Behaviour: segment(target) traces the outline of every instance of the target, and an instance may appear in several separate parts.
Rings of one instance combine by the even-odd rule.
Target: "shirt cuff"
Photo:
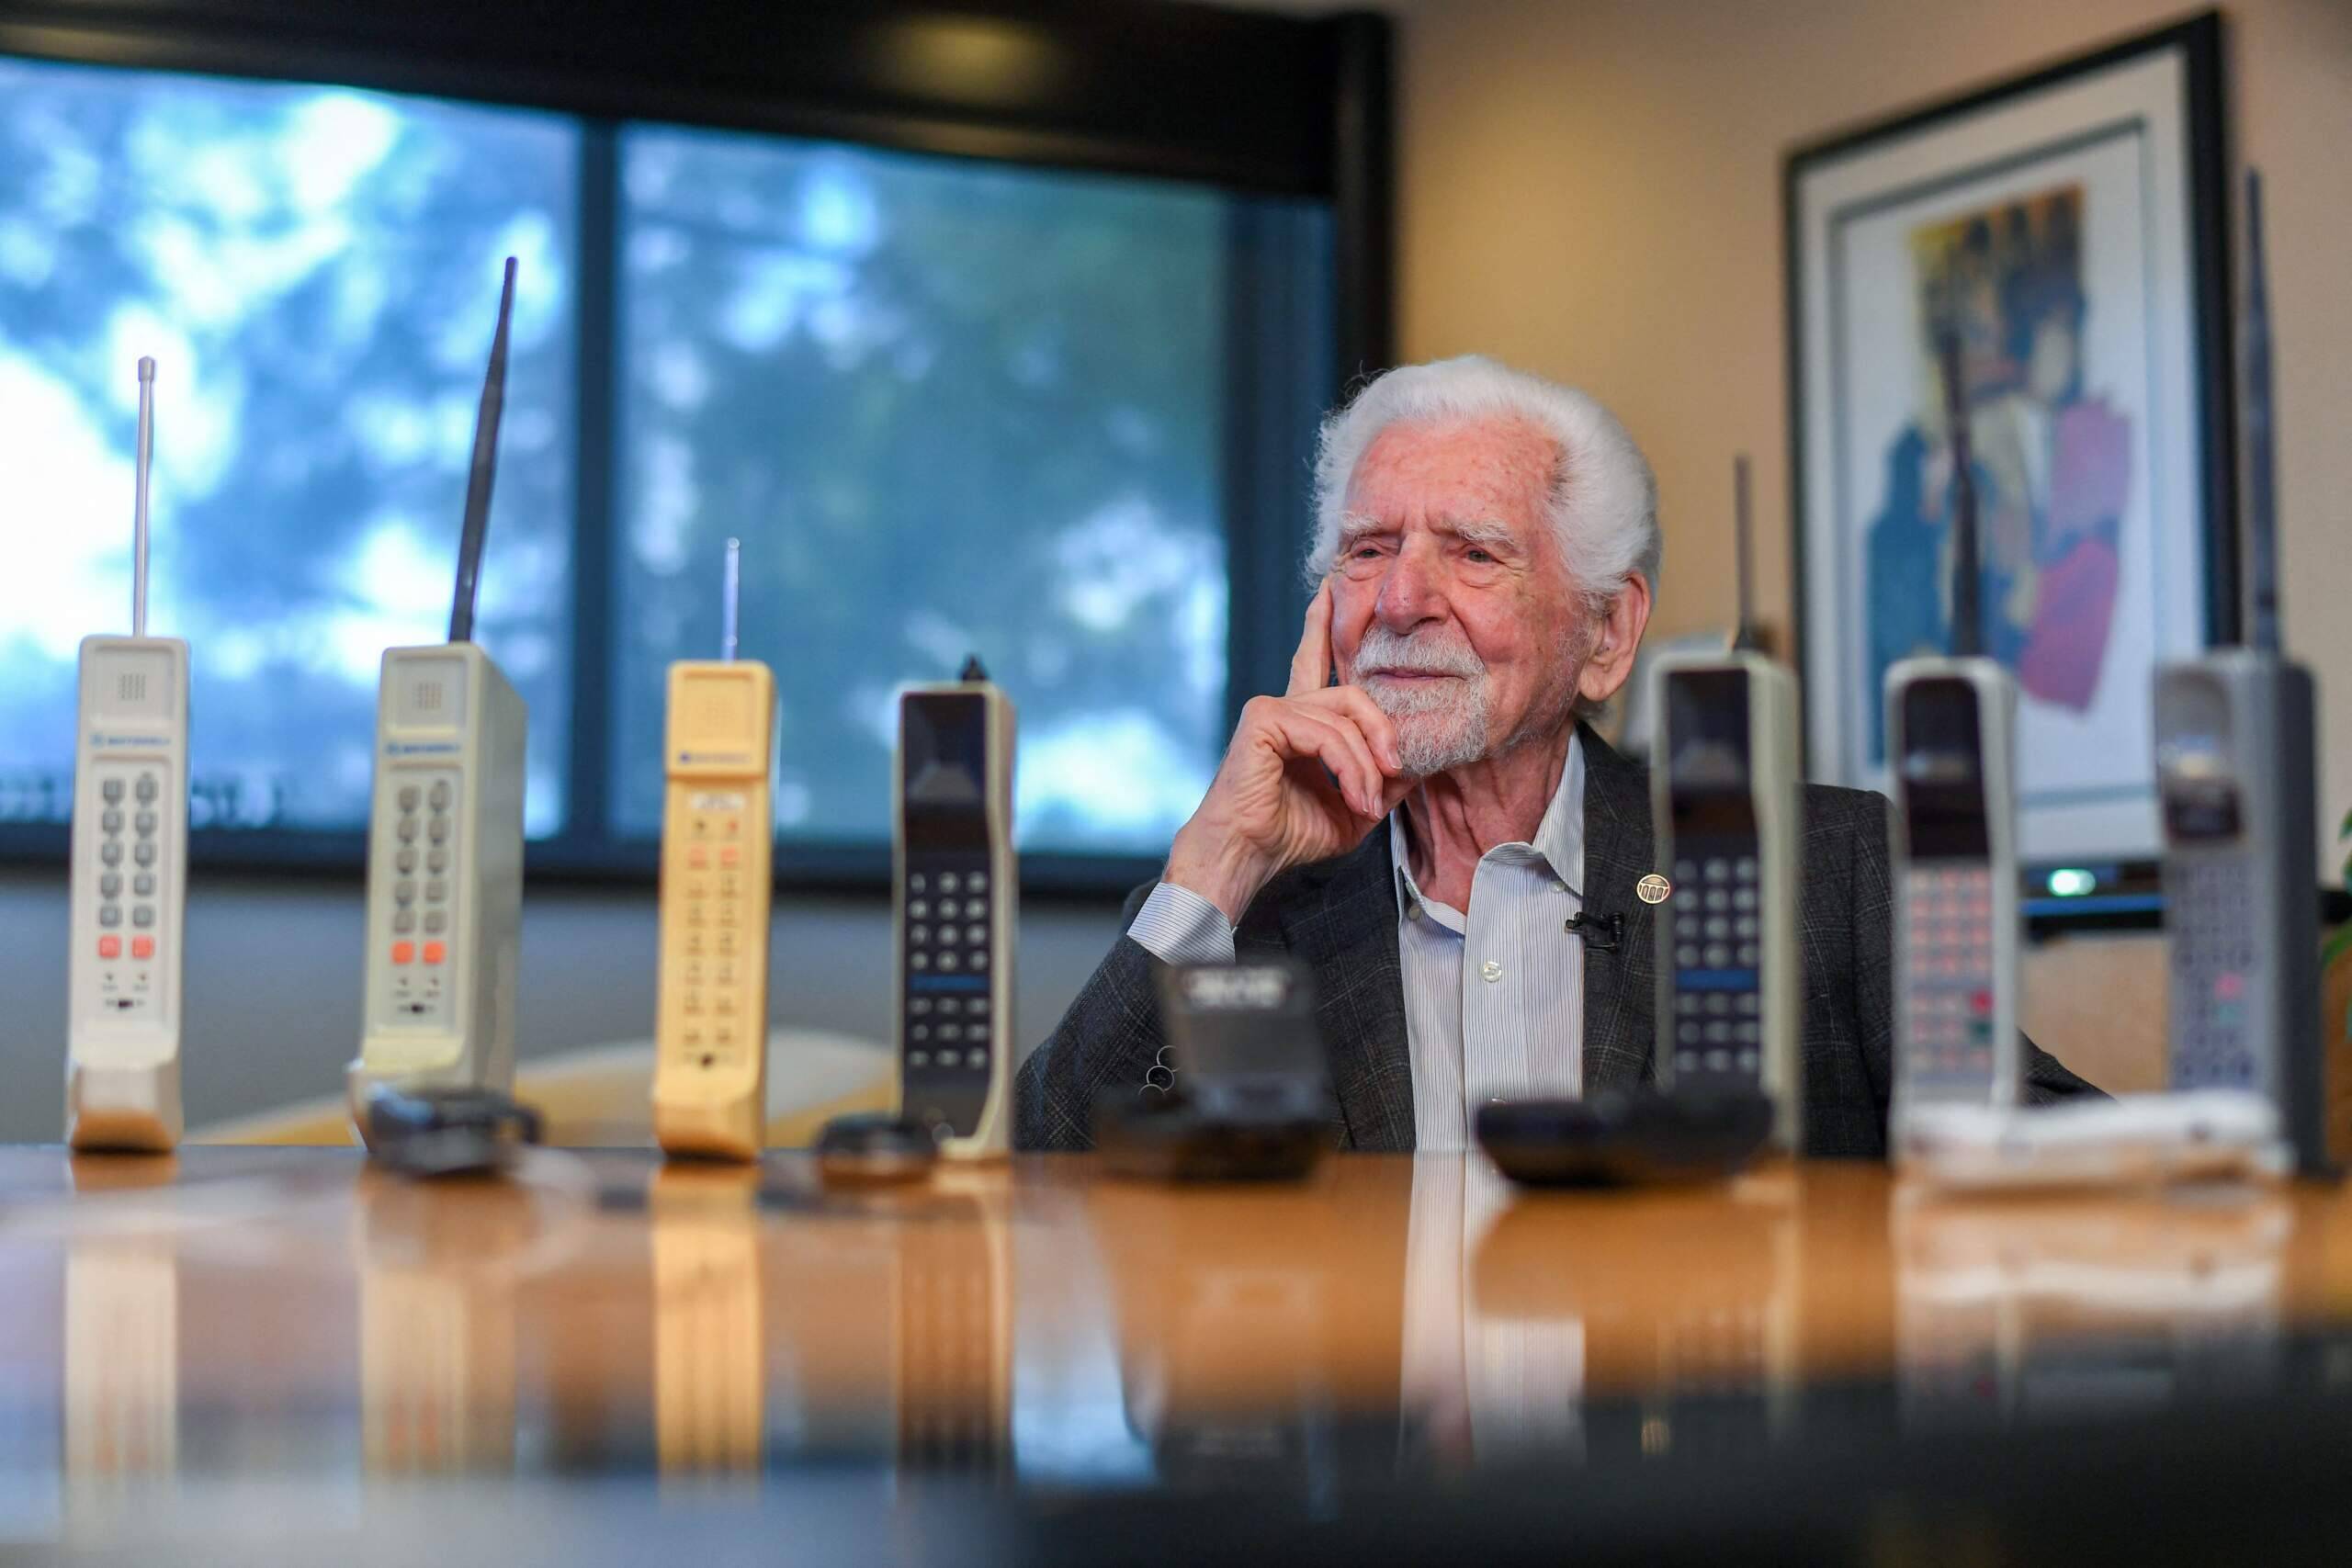
[[[1216,904],[1190,889],[1163,881],[1155,886],[1126,933],[1154,956],[1170,964],[1231,964],[1236,957],[1235,927]]]

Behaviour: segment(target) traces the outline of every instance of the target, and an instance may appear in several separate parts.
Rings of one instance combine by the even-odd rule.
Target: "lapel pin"
[[[1664,902],[1672,892],[1672,883],[1663,874],[1654,872],[1641,878],[1636,886],[1637,895],[1645,904],[1656,905]]]

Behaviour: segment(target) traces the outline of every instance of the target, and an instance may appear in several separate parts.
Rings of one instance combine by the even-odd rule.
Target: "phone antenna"
[[[2243,364],[2245,380],[2245,514],[2251,596],[2250,646],[2258,650],[2277,653],[2281,647],[2276,534],[2272,363],[2261,174],[2251,167],[2245,176],[2249,288],[2245,311]]]
[[[1939,340],[1939,357],[1951,459],[1952,571],[1951,651],[1954,657],[1974,657],[1982,653],[1981,574],[1977,533],[1977,498],[1973,480],[1973,454],[1967,401],[1963,385],[1962,347],[1957,329],[1948,326]]]
[[[1758,650],[1753,604],[1752,520],[1749,457],[1744,453],[1735,456],[1735,514],[1737,618],[1730,646],[1733,652]]]
[[[136,362],[139,385],[138,423],[136,439],[131,636],[141,638],[146,635],[149,573],[150,505],[155,360],[144,355]]]
[[[968,682],[985,682],[989,678],[977,652],[968,656],[959,674],[959,680]]]
[[[461,532],[458,572],[447,640],[458,643],[471,638],[480,570],[493,486],[498,434],[502,415],[511,316],[516,276],[516,259],[510,255],[505,261],[497,323],[479,412]]]
[[[739,538],[729,537],[725,544],[722,582],[721,626],[721,660],[732,663],[738,659],[741,574],[741,543]]]

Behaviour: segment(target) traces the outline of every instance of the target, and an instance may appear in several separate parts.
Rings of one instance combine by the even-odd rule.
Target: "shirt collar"
[[[1481,859],[1523,857],[1531,853],[1544,862],[1556,877],[1580,897],[1583,868],[1585,760],[1579,733],[1573,730],[1562,777],[1538,827],[1533,843],[1517,842],[1495,846]],[[1414,905],[1425,903],[1411,877],[1406,814],[1400,805],[1388,818],[1389,840],[1398,915],[1402,919]]]

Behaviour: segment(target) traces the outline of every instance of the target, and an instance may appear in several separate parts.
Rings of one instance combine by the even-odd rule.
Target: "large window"
[[[512,369],[478,633],[532,707],[528,829],[581,864],[639,863],[659,827],[664,666],[717,651],[722,542],[743,540],[743,652],[775,668],[784,708],[775,816],[786,840],[852,848],[886,841],[896,690],[981,658],[1020,708],[1019,823],[1024,849],[1096,857],[1157,853],[1206,787],[1229,722],[1237,498],[1282,492],[1283,540],[1250,539],[1248,559],[1293,559],[1314,416],[1329,391],[1330,225],[1324,207],[1174,182],[1042,170],[761,135],[604,123],[401,96],[4,60],[0,66],[0,821],[62,821],[70,800],[75,645],[87,632],[127,630],[134,358],[159,359],[152,629],[192,643],[194,820],[218,852],[305,829],[314,850],[356,859],[369,788],[377,661],[383,647],[444,636],[469,443],[503,255],[521,256]]]
[[[191,642],[191,822],[197,828],[356,829],[368,802],[378,662],[383,647],[445,637],[473,421],[504,254],[522,258],[503,446],[479,633],[530,702],[534,719],[527,811],[535,836],[563,827],[569,718],[577,129],[559,118],[369,94],[0,61],[0,816],[63,820],[70,804],[76,649],[85,634],[128,632],[136,358],[158,359],[150,631]]]

